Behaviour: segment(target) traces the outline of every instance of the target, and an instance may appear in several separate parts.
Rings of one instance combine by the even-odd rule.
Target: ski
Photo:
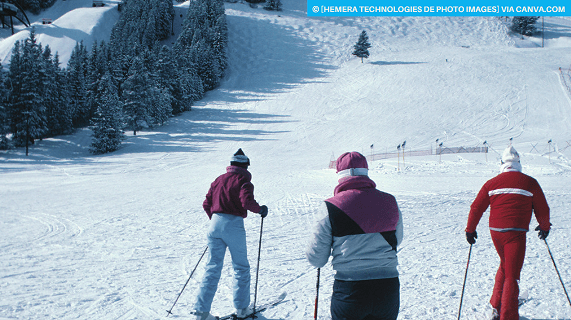
[[[269,308],[274,306],[280,303],[284,300],[288,293],[284,292],[280,295],[280,296],[273,300],[267,303],[263,304],[260,305],[255,308],[255,312],[253,312],[250,314],[242,318],[238,318],[235,313],[228,315],[220,317],[216,317],[217,320],[240,320],[244,319],[255,318],[257,313],[259,313],[268,309]]]

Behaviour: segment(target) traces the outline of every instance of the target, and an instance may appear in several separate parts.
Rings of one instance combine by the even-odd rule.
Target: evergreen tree
[[[11,83],[13,86],[9,106],[12,125],[13,140],[17,146],[26,146],[26,156],[28,153],[29,142],[33,144],[35,139],[43,138],[48,131],[47,127],[46,110],[44,100],[42,83],[45,76],[45,70],[42,63],[42,47],[36,43],[35,30],[33,27],[28,38],[26,39],[23,47],[16,45],[12,53],[17,56],[12,56],[10,74]],[[16,65],[12,69],[12,61]]]
[[[68,103],[68,95],[69,95],[65,81],[66,78],[65,71],[60,68],[59,56],[56,51],[56,55],[52,59],[48,59],[44,53],[46,68],[48,71],[50,82],[46,84],[46,92],[48,95],[49,105],[47,105],[47,117],[49,132],[51,136],[63,134],[71,132],[73,127],[73,116]]]
[[[533,35],[537,30],[535,24],[540,17],[528,16],[523,16],[519,17],[514,17],[512,20],[512,24],[509,28],[514,32],[522,35],[529,36]]]
[[[131,67],[128,75],[122,86],[123,88],[123,92],[122,97],[124,106],[123,108],[127,127],[132,130],[134,135],[150,122],[150,115],[147,107],[146,90],[148,86],[148,74],[143,70],[144,66],[139,58],[136,58]]]
[[[264,9],[269,10],[278,11],[282,11],[282,5],[281,0],[267,0]]]
[[[7,110],[8,96],[9,92],[6,85],[5,72],[4,74],[3,68],[0,67],[0,150],[5,150],[9,148],[10,144],[7,135],[9,132],[9,119]]]
[[[26,110],[26,132],[29,138],[28,140],[33,143],[35,139],[41,139],[48,133],[47,122],[47,116],[45,104],[46,100],[44,85],[48,80],[46,78],[46,71],[42,55],[43,51],[41,45],[37,43],[34,27],[31,29],[30,36],[25,42],[23,49],[22,61],[23,71],[22,69],[23,77],[22,94],[24,106]],[[23,122],[20,127],[24,128]]]
[[[101,154],[111,152],[117,150],[120,146],[122,141],[125,139],[122,106],[117,93],[117,89],[111,75],[108,71],[101,79],[99,91],[103,92],[100,99],[94,118],[92,119],[90,128],[93,132],[93,140],[89,151],[95,154]]]
[[[86,89],[85,104],[84,108],[87,112],[86,119],[92,119],[92,118],[96,111],[98,106],[98,101],[102,93],[100,90],[100,81],[107,70],[106,55],[107,50],[104,41],[99,44],[95,41],[92,47],[91,53],[87,56],[86,75]]]
[[[173,97],[169,84],[162,81],[161,76],[158,71],[157,62],[160,58],[156,55],[156,47],[154,52],[146,49],[141,52],[142,61],[144,66],[144,70],[148,71],[149,83],[149,93],[150,103],[149,108],[152,121],[149,125],[152,126],[164,124],[169,117],[173,115],[172,109]]]
[[[223,2],[220,0],[201,0],[190,2],[187,17],[184,23],[184,27],[182,32],[174,46],[174,50],[179,58],[179,64],[183,69],[194,70],[201,79],[203,83],[204,90],[210,90],[216,87],[219,83],[224,74],[225,69],[227,65],[227,55],[226,51],[227,43],[227,28]]]
[[[36,14],[38,14],[40,11],[41,6],[40,1],[41,0],[24,0],[23,3],[22,7],[25,9],[27,9]]]
[[[208,46],[207,39],[203,38],[194,43],[188,51],[188,56],[195,65],[195,69],[202,81],[205,90],[213,90],[218,84],[220,79],[219,77],[220,67],[217,59],[214,59],[213,47]]]
[[[173,2],[166,0],[153,0],[152,10],[153,10],[151,17],[155,22],[156,28],[155,32],[158,40],[162,40],[167,39],[170,35],[175,12],[174,11]]]
[[[21,41],[16,41],[12,50],[10,63],[9,66],[9,71],[6,82],[9,93],[6,100],[6,111],[9,128],[9,132],[15,132],[17,129],[15,124],[21,121],[22,115],[21,105],[22,77],[21,71],[22,67],[21,64],[22,56]]]
[[[184,111],[190,110],[190,106],[184,97],[184,91],[180,80],[181,74],[176,60],[171,49],[167,46],[162,46],[156,55],[155,53],[156,59],[155,68],[157,76],[157,80],[162,88],[166,90],[165,94],[169,96],[172,112],[172,114],[178,114]]]
[[[359,37],[359,38],[357,42],[354,46],[354,50],[352,54],[360,58],[363,64],[363,58],[367,58],[369,57],[369,53],[368,49],[372,46],[371,45],[368,41],[368,37],[366,31],[363,30]]]
[[[123,90],[122,89],[122,85],[127,78],[129,71],[131,65],[134,57],[128,54],[126,50],[119,50],[119,48],[113,46],[111,41],[109,45],[108,60],[108,69],[112,75],[112,78],[117,82],[118,92],[119,98],[121,99]]]
[[[123,90],[124,112],[126,119],[127,127],[132,130],[134,134],[144,128],[153,126],[164,123],[172,111],[168,97],[164,98],[165,91],[155,79],[155,76],[146,68],[143,57],[136,57],[129,71],[128,77],[123,84]]]
[[[71,54],[67,68],[67,77],[66,81],[69,94],[69,107],[72,113],[73,124],[75,128],[86,126],[89,122],[89,110],[86,106],[87,86],[87,81],[86,77],[87,71],[87,50],[82,40],[80,43],[76,43],[75,47]]]
[[[42,94],[44,101],[44,106],[46,109],[46,118],[48,130],[47,136],[51,136],[63,133],[69,128],[65,123],[64,116],[65,118],[65,111],[61,110],[61,96],[62,94],[60,86],[58,83],[58,75],[59,67],[55,64],[52,56],[50,47],[46,46],[42,54],[41,66],[44,71],[42,78],[41,77]]]
[[[22,7],[24,10],[28,10],[34,13],[35,14],[37,14],[43,9],[51,7],[55,2],[55,0],[18,0],[18,2]]]
[[[114,50],[123,51],[123,54],[127,54],[133,56],[137,54],[131,51],[134,46],[141,45],[150,50],[157,41],[164,40],[170,36],[174,14],[174,10],[172,1],[166,0],[131,0],[126,2],[120,18],[113,28],[111,38],[111,46]]]
[[[211,38],[212,40],[211,45],[213,54],[212,58],[216,60],[219,69],[216,71],[217,75],[218,81],[224,77],[226,69],[228,65],[227,49],[228,45],[228,31],[226,18],[226,14],[221,14],[218,18],[215,24],[212,29],[212,33]]]
[[[202,80],[196,72],[194,66],[195,65],[186,65],[179,68],[179,84],[180,92],[173,92],[174,96],[179,99],[186,110],[190,110],[191,106],[194,101],[200,100],[203,96],[205,91],[204,89]]]

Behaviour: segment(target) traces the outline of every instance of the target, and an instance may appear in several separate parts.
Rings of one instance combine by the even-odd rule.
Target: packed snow
[[[405,239],[399,250],[401,293],[400,319],[457,319],[469,248],[464,232],[469,207],[483,183],[498,173],[500,152],[511,143],[521,153],[524,172],[536,178],[543,188],[551,209],[553,228],[547,239],[567,290],[571,290],[571,216],[568,211],[571,201],[571,97],[558,68],[567,73],[571,62],[571,19],[546,16],[544,46],[541,36],[523,39],[508,33],[506,23],[494,17],[373,17],[341,18],[307,17],[305,0],[287,0],[282,12],[271,12],[242,3],[226,3],[230,38],[228,75],[219,88],[210,92],[189,111],[168,121],[167,125],[128,137],[120,151],[99,156],[89,154],[90,130],[78,130],[75,134],[37,141],[26,158],[23,148],[0,152],[0,319],[164,319],[205,249],[208,219],[201,206],[210,183],[225,170],[233,153],[241,147],[250,159],[256,198],[271,209],[261,231],[260,217],[251,213],[246,220],[253,298],[259,236],[262,231],[258,294],[259,304],[287,292],[286,301],[262,313],[259,319],[312,319],[317,271],[305,260],[305,248],[319,203],[331,196],[338,179],[328,163],[347,150],[366,154],[397,153],[397,146],[406,140],[405,156],[369,161],[370,175],[380,189],[396,196],[404,218]],[[58,0],[53,7],[32,19],[42,45],[49,45],[65,66],[76,41],[107,40],[118,15],[115,1],[94,9],[89,0]],[[571,310],[545,244],[530,231],[520,287],[531,299],[520,308],[521,320],[570,320]],[[478,228],[479,238],[472,251],[462,308],[462,319],[487,319],[492,312],[488,302],[499,261],[488,232],[486,213]],[[232,270],[229,254],[211,313],[221,316],[232,312]],[[187,318],[205,267],[203,260],[168,318]],[[330,319],[329,308],[334,273],[329,264],[322,269],[318,319]],[[440,142],[445,147],[481,147],[487,142],[490,153],[411,156],[410,150],[434,150]],[[29,30],[21,27],[13,36],[8,29],[1,29],[0,56],[5,67],[14,41],[28,37]],[[350,54],[362,30],[366,30],[372,45],[370,58],[363,62]],[[178,4],[173,27],[177,34],[189,4]],[[43,17],[54,19],[52,25],[40,25]]]

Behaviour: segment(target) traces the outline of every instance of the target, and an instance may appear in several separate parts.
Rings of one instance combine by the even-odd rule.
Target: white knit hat
[[[520,157],[518,153],[513,147],[514,146],[509,146],[511,147],[506,148],[503,153],[502,156],[502,161],[503,163],[508,162],[520,162]]]

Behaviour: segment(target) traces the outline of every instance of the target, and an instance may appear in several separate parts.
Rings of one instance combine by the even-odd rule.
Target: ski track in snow
[[[316,270],[305,260],[305,247],[321,203],[332,195],[337,178],[327,164],[345,151],[356,150],[368,154],[372,143],[378,151],[390,151],[405,140],[414,151],[433,148],[436,139],[450,147],[490,144],[491,153],[397,158],[370,162],[370,175],[379,189],[395,195],[404,217],[405,240],[399,249],[401,292],[401,319],[456,319],[469,247],[463,235],[469,207],[483,182],[497,174],[499,154],[511,139],[522,155],[523,169],[541,183],[551,207],[553,230],[547,238],[567,288],[571,290],[571,218],[569,214],[571,138],[571,103],[556,71],[569,63],[571,19],[547,18],[546,48],[538,48],[538,38],[521,40],[506,33],[506,25],[495,18],[459,17],[307,18],[305,1],[286,1],[281,13],[226,2],[229,32],[229,73],[219,88],[209,93],[188,112],[169,120],[163,127],[129,136],[121,150],[106,156],[89,155],[90,130],[36,142],[27,158],[20,149],[0,153],[0,319],[164,319],[205,248],[208,220],[200,205],[211,181],[222,173],[232,153],[241,146],[251,159],[256,198],[271,209],[263,228],[258,294],[260,304],[287,291],[285,302],[264,312],[259,318],[274,320],[307,319],[313,316]],[[108,39],[110,27],[118,17],[113,0],[107,8],[88,9],[92,1],[59,1],[41,16],[32,17],[37,25],[43,16],[54,18],[54,26],[37,27],[38,40],[53,47],[64,64],[77,39],[90,46],[93,40]],[[544,244],[530,231],[520,288],[529,292],[530,300],[519,310],[523,320],[570,320],[571,311]],[[487,213],[478,227],[479,238],[472,252],[461,319],[484,320],[492,312],[488,302],[498,261],[487,227]],[[228,253],[213,308],[214,315],[232,313],[232,269]],[[176,305],[173,318],[187,318],[207,262],[202,260]],[[252,213],[245,221],[252,278],[252,301],[261,218]],[[334,272],[329,264],[321,272],[319,319],[328,319]],[[351,56],[350,49],[363,29],[369,32],[371,57],[363,62]],[[0,40],[0,57],[5,61],[14,41],[28,36],[25,30]],[[188,3],[176,5],[174,30],[178,33]]]

